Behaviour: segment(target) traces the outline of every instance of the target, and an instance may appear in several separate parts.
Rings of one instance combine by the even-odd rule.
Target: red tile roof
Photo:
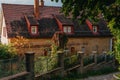
[[[8,36],[8,38],[10,33],[11,35],[11,31],[13,34],[10,23],[13,21],[17,20],[21,20],[21,18],[24,18],[24,15],[33,15],[34,11],[34,5],[26,5],[12,4],[2,4],[2,8],[5,19],[6,25],[7,23],[7,28]],[[60,7],[53,7],[49,6],[45,6],[43,7],[39,7],[40,14],[39,19],[48,18],[53,18],[53,16],[51,15],[56,14],[60,14],[59,10],[60,12]]]
[[[69,24],[73,24],[74,26],[74,34],[72,35],[68,35],[71,37],[80,37],[93,36],[91,37],[96,36],[111,36],[111,35],[110,31],[106,28],[104,27],[108,27],[102,22],[100,22],[99,31],[101,33],[98,35],[94,35],[90,30],[87,25],[82,25],[78,24],[78,22],[77,21],[73,21],[73,22],[62,16],[61,15],[63,13],[60,13],[60,7],[55,7],[47,6],[39,7],[39,11],[40,15],[38,20],[37,20],[39,24],[38,31],[39,29],[39,36],[35,37],[31,36],[28,31],[27,26],[27,22],[26,24],[25,17],[23,16],[28,15],[33,15],[34,11],[34,6],[32,5],[26,5],[10,4],[2,4],[3,15],[4,15],[6,25],[7,29],[8,37],[11,38],[9,37],[14,37],[18,34],[25,37],[30,38],[41,38],[52,37],[55,32],[60,30],[59,29],[59,28],[57,23],[53,15],[59,15],[61,16],[57,16],[57,18],[62,22],[60,23]],[[105,28],[102,28],[103,27]]]

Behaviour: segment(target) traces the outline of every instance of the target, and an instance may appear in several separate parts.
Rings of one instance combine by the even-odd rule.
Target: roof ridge
[[[7,3],[0,3],[3,5],[13,5],[17,6],[15,5],[27,6],[34,6],[30,4],[19,4]]]
[[[31,4],[19,4],[7,3],[1,3],[1,5],[8,5],[21,6],[34,6],[34,3],[33,5]],[[50,7],[53,8],[51,7],[58,8],[62,8],[59,6],[49,6],[43,5],[45,6],[38,6],[41,7]]]

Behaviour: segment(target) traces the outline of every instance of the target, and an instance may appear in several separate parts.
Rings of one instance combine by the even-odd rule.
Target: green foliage
[[[84,66],[86,66],[90,64],[94,63],[94,57],[95,56],[92,55],[84,57],[83,61],[84,63],[83,62]]]
[[[56,50],[62,50],[66,48],[66,45],[68,41],[68,38],[66,34],[65,33],[57,32],[59,33],[55,33],[53,37],[53,42],[51,47],[52,49],[52,54],[54,54],[58,51]],[[55,37],[55,35],[56,35],[56,36]]]
[[[109,21],[111,21],[114,17],[117,23],[118,22],[119,24],[120,20],[120,0],[61,0],[63,4],[62,7],[61,11],[67,16],[72,15],[74,19],[75,18],[79,16],[80,16],[80,22],[84,22],[86,18],[90,17],[92,19],[96,21],[96,20],[100,18],[98,16],[99,14],[103,14],[103,15],[105,18],[106,19]],[[54,1],[56,0],[51,0]],[[58,0],[57,1],[58,3]]]
[[[120,24],[116,25],[115,18],[114,18],[109,22],[109,26],[111,30],[111,31],[113,34],[115,38],[114,45],[114,51],[116,59],[119,61],[120,64],[120,34],[119,36],[120,32],[120,25],[118,25]],[[117,27],[116,28],[116,26],[117,26]]]
[[[64,60],[64,65],[65,69],[71,68],[72,67],[78,65],[78,55],[71,55],[73,56],[65,57]]]
[[[57,56],[51,56],[53,57],[47,56],[39,56],[41,57],[36,57],[35,60],[35,74],[42,74],[54,69],[57,67],[58,67],[57,60]]]
[[[104,18],[109,22],[110,21],[114,18],[115,20],[114,29],[115,27],[120,28],[120,23],[120,0],[62,0],[63,4],[62,8],[62,12],[66,15],[72,15],[74,19],[75,18],[78,16],[82,17],[80,19],[83,23],[85,19],[89,17],[94,20],[97,20],[98,19],[98,15],[101,14],[103,14]],[[118,25],[119,23],[119,26],[116,26]]]
[[[53,43],[51,47],[52,47],[52,51],[51,55],[53,55],[57,53],[58,46],[57,46]]]
[[[46,61],[46,57],[37,57],[39,58],[35,58],[35,74],[40,74],[46,72],[47,72],[47,67],[46,63],[47,65]]]
[[[16,56],[17,56],[16,51],[16,49],[12,47],[13,46],[9,44],[9,45],[0,44],[0,59],[7,59],[12,58]]]
[[[16,58],[7,59],[3,60],[0,60],[0,78],[1,78],[13,75],[21,72],[25,71],[25,59],[19,59],[18,57]],[[18,80],[18,79],[17,78],[17,80]]]

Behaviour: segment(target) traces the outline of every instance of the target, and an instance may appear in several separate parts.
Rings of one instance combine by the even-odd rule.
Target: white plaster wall
[[[7,31],[6,32],[6,36],[3,36],[3,28],[6,27],[5,20],[5,18],[3,16],[2,22],[2,26],[1,39],[1,43],[4,44],[8,44]]]

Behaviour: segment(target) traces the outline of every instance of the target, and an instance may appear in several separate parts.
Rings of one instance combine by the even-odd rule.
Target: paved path
[[[80,80],[114,80],[113,75],[113,74],[117,74],[115,73],[110,73],[110,74],[98,76],[85,78],[86,79],[77,79]],[[117,73],[118,73],[118,72],[117,71]],[[119,73],[120,73],[120,72],[119,71]]]

